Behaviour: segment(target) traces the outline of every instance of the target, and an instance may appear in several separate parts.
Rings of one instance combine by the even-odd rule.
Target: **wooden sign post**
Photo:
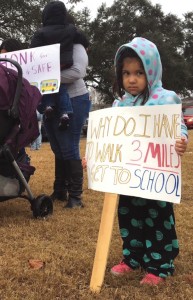
[[[119,194],[155,200],[160,200],[165,199],[173,203],[179,203],[181,198],[181,166],[179,157],[175,150],[175,144],[176,140],[181,138],[181,104],[171,105],[147,106],[121,107],[107,108],[89,113],[89,118],[87,138],[86,155],[88,178],[88,188],[105,193],[104,204],[101,220],[93,268],[90,285],[90,289],[94,292],[99,292],[103,283],[111,239],[114,220]]]
[[[117,210],[118,198],[119,197],[117,194],[105,193],[103,208],[101,219],[96,250],[91,279],[90,283],[90,287],[91,291],[96,292],[100,292],[101,287],[103,283],[106,268],[109,251],[112,234],[115,215]]]

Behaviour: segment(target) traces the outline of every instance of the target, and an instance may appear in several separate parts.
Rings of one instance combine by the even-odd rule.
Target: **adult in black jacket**
[[[73,44],[82,44],[86,48],[88,48],[89,44],[87,39],[82,32],[77,29],[74,25],[68,23],[68,14],[65,6],[63,2],[59,1],[52,1],[47,4],[43,10],[42,15],[42,27],[37,30],[34,35],[31,42],[31,48],[60,43],[60,59],[61,69],[65,69],[71,67],[73,63]],[[60,117],[59,127],[62,129],[66,129],[69,124],[69,115],[73,113],[72,107],[66,88],[65,84],[61,84],[59,92],[59,97],[55,94],[49,95],[45,95],[42,100],[41,110],[40,113],[45,113],[47,118],[52,118],[55,108]]]

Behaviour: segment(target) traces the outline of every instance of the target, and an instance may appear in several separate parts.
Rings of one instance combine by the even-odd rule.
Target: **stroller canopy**
[[[18,120],[20,125],[20,129],[18,133],[13,142],[16,145],[12,145],[18,150],[32,142],[37,138],[39,134],[37,117],[36,112],[37,107],[41,100],[41,95],[37,87],[33,86],[24,78],[22,78],[22,85],[19,98],[18,105],[18,109],[19,113]],[[0,111],[9,111],[12,107],[15,95],[17,84],[18,78],[18,74],[15,70],[7,68],[0,63]]]

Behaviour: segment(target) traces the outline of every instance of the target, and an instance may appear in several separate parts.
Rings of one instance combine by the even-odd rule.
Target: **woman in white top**
[[[58,128],[58,115],[56,115],[50,120],[44,118],[44,122],[52,150],[55,156],[55,178],[52,197],[53,200],[57,199],[63,201],[67,200],[66,208],[84,207],[81,199],[83,180],[83,171],[80,156],[79,146],[80,142],[81,131],[90,110],[91,104],[88,91],[83,78],[85,77],[88,64],[88,57],[85,48],[80,44],[74,44],[73,49],[73,66],[61,72],[61,82],[66,84],[73,108],[73,112],[68,129],[63,131]]]

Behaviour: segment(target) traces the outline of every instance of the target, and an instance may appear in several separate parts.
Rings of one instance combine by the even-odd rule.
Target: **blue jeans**
[[[34,140],[31,144],[31,148],[32,150],[36,150],[40,149],[42,142],[42,138],[41,129],[42,123],[40,120],[38,123],[39,131],[39,135],[36,140]]]
[[[47,106],[49,106],[56,107],[57,111],[58,112],[60,116],[64,114],[72,114],[73,112],[73,110],[71,102],[68,94],[67,89],[65,84],[61,84],[60,87],[59,91],[58,93],[50,94],[43,95],[41,103],[39,106],[38,110],[41,110],[42,114],[44,112]]]
[[[70,160],[76,160],[80,159],[80,154],[79,147],[81,132],[83,126],[88,116],[90,110],[91,104],[88,93],[83,95],[75,97],[70,99],[72,103],[73,113],[70,118],[70,123],[69,127],[65,130],[61,130],[58,128],[59,116],[56,111],[52,119],[46,119],[44,116],[44,122],[51,148],[55,155],[57,159]]]

